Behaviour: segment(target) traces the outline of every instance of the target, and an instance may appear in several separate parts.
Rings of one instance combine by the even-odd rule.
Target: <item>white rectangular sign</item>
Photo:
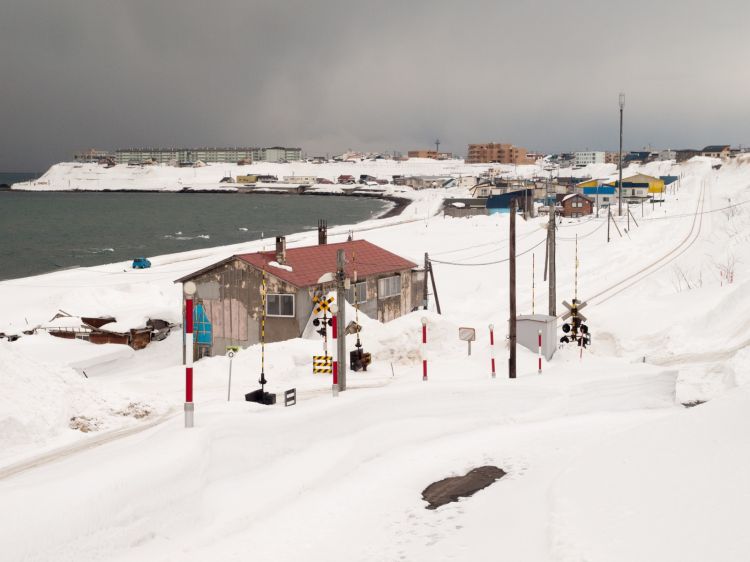
[[[476,341],[476,332],[474,328],[466,327],[459,327],[459,339],[462,341]]]

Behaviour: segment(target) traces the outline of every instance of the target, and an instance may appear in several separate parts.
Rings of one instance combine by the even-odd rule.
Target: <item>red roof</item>
[[[287,248],[285,266],[289,266],[292,271],[269,264],[276,261],[276,251],[259,252],[234,256],[248,263],[298,287],[317,285],[324,273],[335,272],[337,265],[337,251],[342,248],[345,252],[346,268],[346,275],[352,279],[355,269],[359,280],[374,275],[390,273],[417,267],[416,264],[364,240],[356,240],[348,242],[295,248]]]

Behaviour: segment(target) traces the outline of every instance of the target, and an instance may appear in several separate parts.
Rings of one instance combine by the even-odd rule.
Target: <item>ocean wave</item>
[[[85,254],[94,255],[107,253],[111,253],[115,251],[114,248],[84,248],[80,249],[72,250],[74,255],[87,255]]]
[[[202,234],[193,236],[182,236],[180,231],[174,235],[170,234],[164,235],[163,238],[181,241],[197,239],[210,239],[210,235],[206,234]]]

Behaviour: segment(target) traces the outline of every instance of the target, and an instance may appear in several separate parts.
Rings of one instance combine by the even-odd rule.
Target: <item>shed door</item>
[[[202,346],[212,346],[212,326],[203,304],[199,302],[194,309],[194,333],[195,343]]]

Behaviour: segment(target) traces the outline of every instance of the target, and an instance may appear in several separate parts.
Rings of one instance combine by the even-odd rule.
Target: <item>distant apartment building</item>
[[[115,150],[115,159],[118,164],[133,164],[154,163],[158,164],[183,163],[192,163],[200,161],[206,163],[251,163],[255,161],[276,162],[301,161],[301,148],[274,147],[268,148],[240,147],[218,148],[200,147],[202,148],[128,148]]]
[[[74,154],[74,161],[85,163],[96,163],[114,158],[110,152],[91,148]]]
[[[440,160],[444,160],[453,158],[452,153],[444,152],[440,152],[433,150],[414,150],[412,151],[408,151],[408,158],[424,158]]]
[[[606,151],[605,154],[605,163],[619,165],[619,152],[615,151]],[[627,153],[623,151],[623,162]]]
[[[511,144],[497,143],[485,143],[483,144],[469,144],[466,163],[492,163],[515,164],[525,164],[534,163],[527,158],[527,151],[525,148],[517,147]]]
[[[254,160],[266,162],[285,162],[300,161],[302,157],[301,152],[301,148],[290,148],[278,146],[274,147],[258,149],[257,157]]]
[[[604,151],[583,151],[579,152],[575,152],[574,157],[574,166],[585,166],[591,164],[601,164],[605,163],[606,156]]]

